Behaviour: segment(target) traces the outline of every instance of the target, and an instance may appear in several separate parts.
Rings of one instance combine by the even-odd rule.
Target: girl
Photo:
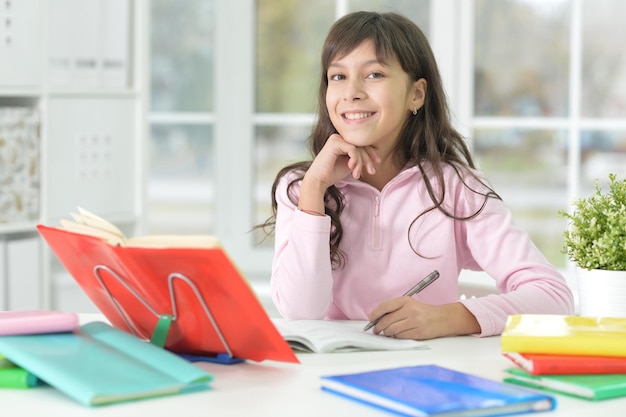
[[[271,283],[272,298],[279,312],[287,319],[335,319],[374,320],[383,316],[372,330],[387,336],[420,340],[452,335],[477,334],[484,336],[500,334],[509,314],[524,313],[573,314],[573,298],[564,279],[514,223],[509,210],[477,170],[462,136],[452,127],[438,69],[427,39],[415,24],[401,15],[390,13],[356,12],[339,19],[332,27],[323,46],[318,121],[309,139],[314,160],[293,164],[280,171],[272,188],[273,216],[265,224],[275,229],[275,247]],[[461,269],[484,270],[495,279],[500,294],[458,301],[458,279]],[[416,296],[399,296],[434,269],[440,271],[441,277]]]

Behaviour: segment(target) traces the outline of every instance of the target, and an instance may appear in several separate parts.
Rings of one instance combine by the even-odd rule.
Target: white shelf
[[[4,85],[0,85],[0,98],[6,97],[25,98],[38,98],[41,94],[41,89],[37,87],[31,87],[33,88],[28,87],[10,88]]]
[[[5,236],[20,234],[29,233],[37,233],[36,224],[38,223],[12,223],[10,224],[0,224],[0,237]]]
[[[100,89],[90,90],[50,90],[45,93],[49,98],[83,98],[85,97],[96,98],[100,97],[105,98],[133,98],[139,94],[139,92],[134,90],[124,89],[98,90]]]
[[[11,26],[4,31],[12,38],[11,48],[0,48],[0,62],[11,62],[11,70],[0,64],[0,108],[23,107],[35,109],[39,119],[39,149],[38,166],[28,163],[30,171],[38,173],[38,181],[27,180],[38,188],[38,218],[26,217],[18,210],[20,203],[11,201],[11,209],[19,211],[16,223],[0,223],[0,242],[5,248],[0,257],[7,264],[0,267],[0,283],[6,284],[2,295],[11,309],[20,308],[10,300],[20,303],[26,300],[18,294],[26,279],[18,276],[18,264],[39,264],[39,307],[43,309],[79,310],[81,305],[70,305],[76,297],[68,295],[82,291],[75,282],[59,278],[65,270],[38,235],[36,224],[56,225],[79,206],[104,216],[121,227],[129,234],[135,234],[140,228],[143,190],[143,146],[147,123],[145,115],[146,55],[138,52],[147,49],[147,19],[150,3],[146,0],[57,0],[51,3],[46,0],[19,0],[0,4],[0,16],[5,7],[10,7]],[[19,155],[19,150],[24,148],[20,138],[12,140],[4,155]],[[4,187],[5,197],[24,182],[11,181],[0,185],[0,198]],[[29,254],[25,241],[41,243],[43,249]],[[13,167],[20,176],[24,169],[17,165]],[[33,199],[22,198],[36,207]],[[12,259],[8,253],[15,253],[19,259]]]

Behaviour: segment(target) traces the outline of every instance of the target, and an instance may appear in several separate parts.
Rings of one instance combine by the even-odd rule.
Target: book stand
[[[199,361],[214,362],[224,364],[233,364],[243,362],[244,360],[233,356],[232,351],[212,314],[193,281],[185,275],[175,272],[169,274],[168,279],[168,285],[170,300],[172,307],[172,314],[163,314],[156,311],[118,274],[111,268],[105,265],[99,264],[94,267],[93,271],[96,279],[100,285],[104,290],[119,314],[132,334],[138,337],[138,332],[133,322],[123,311],[118,302],[108,289],[100,275],[101,271],[106,271],[128,290],[146,309],[158,319],[157,324],[153,332],[150,342],[160,347],[164,347],[171,323],[177,319],[178,313],[175,291],[173,283],[177,279],[185,283],[190,287],[219,338],[225,352],[212,355],[176,354],[190,361]]]

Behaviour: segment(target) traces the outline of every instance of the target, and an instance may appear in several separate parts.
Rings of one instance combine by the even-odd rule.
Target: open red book
[[[186,247],[179,237],[176,243],[164,243],[169,240],[160,236],[161,245],[145,237],[135,244],[125,240],[115,243],[105,235],[96,237],[90,234],[88,228],[67,221],[61,228],[37,225],[39,231],[61,262],[96,306],[114,326],[146,340],[160,338],[164,347],[174,352],[195,355],[217,355],[257,361],[272,360],[297,363],[298,359],[271,321],[250,287],[222,248],[216,243],[215,238],[205,240],[204,247]],[[201,239],[196,237],[194,244],[198,246]]]
[[[596,356],[573,355],[551,354],[527,353],[508,352],[502,354],[523,370],[531,375],[557,375],[580,374],[626,374],[626,357]]]

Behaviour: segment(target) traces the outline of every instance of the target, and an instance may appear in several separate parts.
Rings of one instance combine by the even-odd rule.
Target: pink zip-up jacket
[[[367,320],[368,313],[382,301],[400,296],[433,270],[440,271],[440,278],[413,298],[434,305],[459,301],[475,316],[481,328],[480,336],[498,335],[502,332],[508,315],[524,313],[573,314],[574,306],[572,294],[564,278],[546,259],[522,229],[515,225],[511,213],[500,199],[488,198],[483,211],[471,220],[453,220],[435,208],[415,221],[419,214],[433,205],[418,167],[411,167],[402,171],[380,191],[366,183],[350,178],[336,184],[345,197],[345,207],[341,217],[344,232],[340,247],[346,257],[345,265],[333,270],[329,254],[330,217],[313,215],[302,212],[288,198],[286,192],[289,176],[283,177],[276,190],[277,210],[275,233],[275,251],[272,268],[271,295],[278,310],[286,319],[336,319]],[[444,171],[446,189],[444,205],[458,217],[473,215],[485,201],[484,196],[468,190],[452,167],[445,164]],[[477,298],[459,300],[458,276],[462,269],[483,270],[494,279],[500,293]],[[472,189],[484,192],[489,191],[471,176],[465,175],[465,181]],[[432,184],[438,184],[432,170],[429,175]],[[297,196],[299,184],[293,190]]]

